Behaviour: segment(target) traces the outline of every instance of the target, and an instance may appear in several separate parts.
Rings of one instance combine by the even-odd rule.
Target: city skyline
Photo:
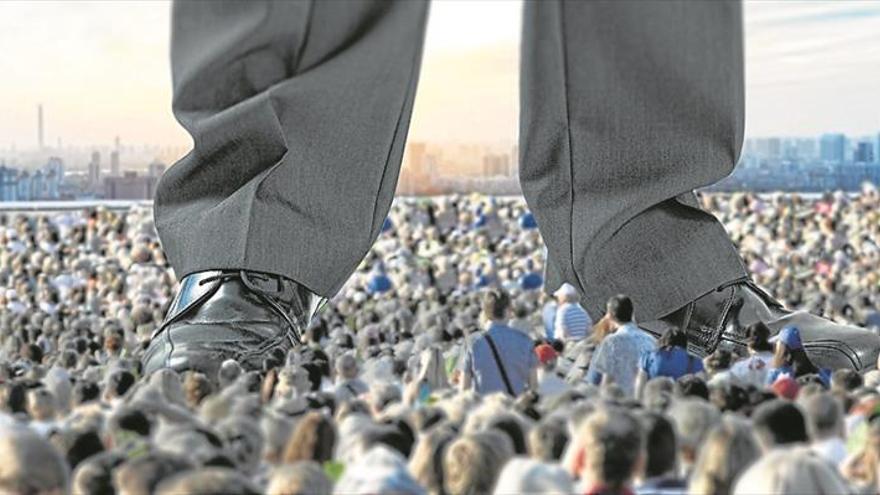
[[[7,87],[0,99],[0,149],[37,147],[37,106],[43,105],[44,143],[54,147],[60,138],[63,144],[85,146],[112,142],[113,136],[122,136],[123,141],[151,142],[160,146],[189,147],[189,138],[170,114],[170,74],[168,68],[168,2],[87,2],[67,3],[14,1],[0,3],[0,45],[17,47],[0,59],[0,69]],[[880,79],[880,2],[745,2],[747,109],[747,136],[809,136],[832,130],[854,135],[873,133],[880,125],[880,105],[875,95]],[[441,2],[434,2],[428,28],[421,79],[410,135],[414,141],[514,143],[517,125],[517,69],[520,5],[517,1]],[[476,118],[470,110],[480,108]]]

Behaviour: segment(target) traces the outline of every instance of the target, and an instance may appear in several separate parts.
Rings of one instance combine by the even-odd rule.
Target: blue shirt
[[[534,272],[528,272],[521,276],[519,280],[519,284],[521,289],[526,290],[534,290],[540,288],[543,284],[543,279],[540,273]]]
[[[519,221],[520,227],[524,230],[530,230],[534,229],[538,227],[536,220],[534,216],[530,211],[526,211],[520,216]]]
[[[637,327],[634,323],[630,322],[620,327],[612,334],[606,337],[596,350],[592,358],[587,379],[595,383],[600,380],[603,375],[619,386],[628,397],[634,396],[635,381],[643,355],[652,352],[656,349],[656,342],[654,338]]]
[[[383,293],[386,292],[392,288],[392,284],[390,278],[383,273],[375,273],[370,279],[367,285],[367,292],[371,294]]]
[[[459,364],[459,369],[472,378],[473,386],[478,393],[485,394],[500,392],[507,393],[507,389],[496,361],[485,335],[490,335],[498,349],[498,353],[515,394],[518,395],[526,389],[531,372],[539,366],[533,342],[525,333],[503,324],[492,322],[485,333],[476,335],[469,345],[465,346],[464,354]]]
[[[703,370],[703,363],[699,358],[688,353],[687,350],[680,347],[673,347],[670,349],[659,349],[644,355],[641,362],[640,367],[647,375],[649,379],[662,376],[669,377],[675,379],[688,374],[697,373]]]

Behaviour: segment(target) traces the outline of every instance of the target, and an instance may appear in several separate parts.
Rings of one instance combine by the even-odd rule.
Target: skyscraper
[[[856,163],[861,163],[865,164],[869,163],[873,163],[874,159],[873,151],[873,147],[871,143],[866,141],[862,141],[857,143],[856,147],[853,154],[853,161]]]
[[[110,157],[110,175],[116,177],[120,176],[120,140],[119,136],[116,136],[114,142],[114,151],[111,152]]]
[[[839,164],[844,162],[846,145],[846,138],[844,134],[835,133],[833,134],[823,134],[820,138],[819,142],[820,152],[820,160],[827,163],[835,163]]]
[[[38,104],[38,146],[40,150],[44,150],[44,124],[43,109],[42,104]]]
[[[100,184],[101,177],[100,160],[100,151],[93,151],[89,164],[88,169],[88,181],[90,186],[94,187]]]

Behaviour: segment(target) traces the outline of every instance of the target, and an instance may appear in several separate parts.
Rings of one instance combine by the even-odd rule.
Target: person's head
[[[720,414],[717,408],[703,400],[692,398],[676,399],[667,411],[674,425],[677,434],[679,457],[684,465],[690,465],[696,460],[700,447],[709,431],[720,421]]]
[[[319,464],[312,461],[301,461],[293,464],[287,464],[276,467],[272,472],[266,491],[267,495],[328,495],[332,493],[333,484]]]
[[[803,398],[798,401],[805,415],[810,436],[813,441],[819,441],[837,436],[842,436],[844,432],[844,412],[840,401],[832,394],[824,391]]]
[[[33,420],[40,421],[50,421],[56,418],[56,402],[54,396],[45,388],[40,387],[29,391],[27,395],[27,407],[28,413]]]
[[[262,455],[264,443],[260,426],[249,417],[237,414],[233,414],[223,419],[216,427],[217,433],[225,440],[226,452],[233,460],[240,471],[249,474],[257,470]]]
[[[628,296],[620,294],[610,298],[606,306],[606,313],[611,319],[615,323],[619,325],[625,324],[633,321],[634,308],[632,300]]]
[[[443,466],[445,492],[450,493],[468,495],[480,494],[492,492],[501,469],[508,459],[513,456],[513,450],[509,440],[499,432],[488,431],[486,432],[464,435],[453,441],[445,451]]]
[[[558,303],[560,304],[571,303],[575,303],[579,301],[579,296],[577,291],[574,286],[568,283],[563,283],[556,291],[554,294]]]
[[[675,348],[687,349],[688,340],[687,337],[687,333],[679,327],[670,327],[660,338],[658,344],[659,349],[668,350]]]
[[[300,461],[313,461],[322,463],[332,459],[337,437],[335,425],[331,419],[318,412],[311,412],[298,422],[288,442],[283,458],[284,462],[289,463]]]
[[[756,459],[760,457],[760,450],[748,423],[736,416],[728,415],[723,418],[709,433],[697,459],[690,478],[689,493],[727,495],[732,491],[733,484],[741,473]]]
[[[773,357],[772,365],[777,368],[782,367],[792,367],[796,378],[804,375],[818,373],[819,369],[815,366],[809,358],[803,346],[799,329],[794,326],[786,326],[775,336],[768,340],[775,344],[774,359]]]
[[[748,349],[754,352],[773,352],[773,345],[768,341],[770,333],[770,330],[765,323],[759,321],[746,327],[746,342]]]
[[[658,477],[674,472],[676,465],[677,451],[675,430],[671,422],[665,415],[654,412],[643,412],[640,417],[645,437],[646,450],[642,478]]]
[[[537,493],[561,495],[575,492],[571,476],[556,464],[545,463],[525,458],[514,458],[506,464],[500,474],[494,493],[498,495],[503,495],[515,493]]]
[[[528,448],[530,457],[541,461],[550,462],[556,462],[561,459],[569,440],[569,435],[567,426],[564,420],[549,417],[536,424],[529,430],[528,437]]]
[[[444,480],[443,461],[446,450],[455,437],[455,433],[451,429],[444,427],[438,427],[420,436],[409,463],[409,469],[415,479],[432,493],[438,493],[442,492]]]
[[[509,295],[504,291],[500,289],[492,289],[487,291],[483,298],[482,309],[485,318],[491,321],[505,321],[508,319],[511,302]]]
[[[350,380],[358,377],[359,370],[357,360],[353,354],[349,353],[345,353],[336,360],[335,365],[336,372],[339,377],[344,380]]]
[[[127,495],[148,495],[154,492],[158,484],[163,480],[171,476],[192,468],[189,462],[181,458],[167,454],[156,452],[150,452],[126,461],[114,471],[114,483],[120,493]]]
[[[766,451],[778,446],[796,443],[803,443],[809,441],[806,425],[803,414],[797,405],[789,401],[781,399],[773,399],[758,406],[752,416],[754,430],[762,448]]]
[[[733,491],[733,495],[750,495],[758,493],[772,495],[794,495],[808,493],[820,495],[834,495],[853,492],[832,464],[805,447],[793,447],[773,451],[766,454],[749,467],[738,480]]]
[[[379,415],[390,405],[402,401],[402,395],[401,391],[395,384],[383,382],[371,384],[369,394],[369,402],[374,414]]]
[[[545,343],[540,345],[535,348],[535,352],[539,362],[544,369],[548,371],[553,371],[556,367],[558,355],[557,351],[550,345]]]
[[[113,484],[113,471],[126,459],[121,453],[113,452],[105,452],[90,457],[78,465],[72,474],[72,492],[77,494],[84,493],[96,494],[101,493],[114,493],[115,491]]]
[[[135,378],[133,374],[126,370],[116,370],[108,376],[105,388],[105,397],[108,399],[122,398],[135,383]]]
[[[651,379],[645,385],[642,395],[642,403],[646,409],[650,411],[661,412],[666,410],[671,403],[676,387],[675,381],[671,378],[666,376],[660,376]]]
[[[198,407],[204,398],[211,394],[213,388],[207,376],[202,373],[194,372],[188,372],[185,376],[183,382],[183,387],[187,403],[189,407],[194,409]]]
[[[0,492],[9,493],[56,494],[60,495],[68,492],[69,484],[69,467],[62,457],[49,442],[30,430],[23,428],[9,428],[0,434]]]
[[[159,495],[177,495],[183,493],[194,495],[206,495],[220,493],[231,495],[256,495],[260,493],[259,489],[243,475],[228,467],[205,467],[181,472],[164,479],[158,486],[155,493]]]
[[[731,351],[726,349],[717,349],[703,360],[706,371],[712,374],[724,371],[730,368],[733,357]]]
[[[612,492],[620,491],[631,484],[633,478],[640,468],[644,458],[644,438],[641,424],[631,412],[620,408],[600,408],[588,416],[581,425],[573,441],[574,453],[570,460],[569,471],[575,477],[579,478],[588,486],[596,485],[605,487]]]
[[[700,375],[690,374],[679,377],[676,381],[676,395],[682,397],[691,397],[699,399],[708,400],[709,398],[709,392],[707,383]]]
[[[864,381],[862,375],[854,370],[850,369],[839,369],[834,371],[831,377],[830,383],[832,391],[852,392],[862,387]]]

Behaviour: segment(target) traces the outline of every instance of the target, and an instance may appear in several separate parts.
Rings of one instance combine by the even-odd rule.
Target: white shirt
[[[744,384],[752,384],[761,389],[765,385],[767,375],[771,365],[773,353],[768,351],[762,351],[740,360],[733,364],[729,372],[740,382]]]
[[[568,383],[554,372],[547,372],[542,367],[537,370],[538,383],[537,392],[542,398],[555,397],[569,390],[569,386]]]
[[[822,457],[830,462],[835,466],[839,466],[844,461],[848,454],[847,453],[845,442],[840,438],[835,436],[829,438],[817,441],[810,445],[810,449]]]

